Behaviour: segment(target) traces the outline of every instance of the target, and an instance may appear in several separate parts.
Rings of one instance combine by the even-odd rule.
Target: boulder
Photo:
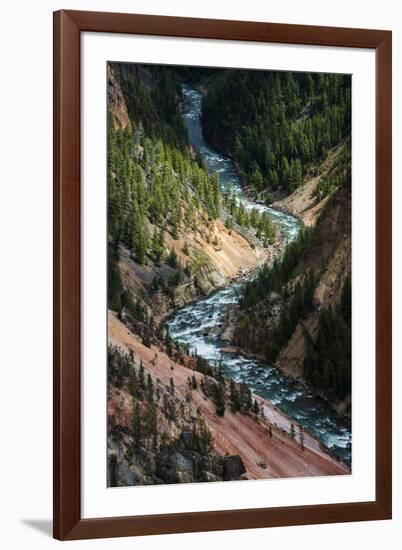
[[[116,485],[114,486],[120,487],[137,485],[139,481],[138,477],[134,471],[129,467],[127,463],[123,462],[116,465],[115,474],[115,481]]]
[[[224,458],[224,471],[223,478],[225,481],[236,480],[240,478],[246,471],[243,461],[239,455],[232,455]]]
[[[185,455],[179,452],[176,452],[174,456],[177,470],[182,471],[187,471],[192,472],[193,470],[193,462],[189,456],[185,456]]]
[[[223,480],[224,468],[224,458],[216,455],[211,457],[211,461],[212,463],[211,467],[211,471],[213,475],[218,477]]]

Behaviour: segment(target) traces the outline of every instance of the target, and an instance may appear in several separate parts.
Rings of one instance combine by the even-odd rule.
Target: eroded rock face
[[[249,311],[234,310],[237,319],[230,321],[234,328],[232,334],[232,344],[246,351],[264,357],[267,333],[279,325],[282,309],[287,306],[296,284],[307,273],[311,271],[315,278],[315,284],[312,309],[304,319],[300,319],[289,338],[277,355],[276,364],[286,375],[305,383],[303,362],[305,353],[305,343],[304,332],[305,328],[314,338],[322,308],[335,307],[339,304],[345,277],[350,274],[351,264],[351,203],[350,190],[341,187],[331,198],[326,207],[325,214],[318,218],[313,238],[307,246],[282,293],[271,292]]]
[[[110,431],[115,426],[120,426],[131,430],[132,422],[132,414],[133,412],[132,399],[130,395],[114,387],[115,388],[110,389],[108,397],[108,427]]]
[[[240,456],[236,456],[222,457],[218,455],[210,455],[204,456],[197,452],[186,450],[181,450],[171,454],[162,453],[158,458],[159,467],[156,474],[167,483],[175,483],[206,481],[221,481],[238,480],[247,471]]]
[[[175,449],[167,449],[150,456],[149,451],[145,452],[140,449],[132,455],[132,464],[130,465],[126,457],[120,458],[115,454],[109,454],[108,465],[108,486],[128,486],[150,484],[164,484],[240,480],[246,471],[244,464],[240,456],[236,455],[224,457],[216,454],[204,454],[182,447]],[[186,441],[185,435],[179,439]],[[191,443],[187,441],[187,447]]]
[[[124,97],[119,83],[116,79],[110,64],[107,65],[108,83],[107,91],[108,95],[108,106],[113,116],[112,117],[113,123],[116,129],[124,129],[130,126],[130,122]]]

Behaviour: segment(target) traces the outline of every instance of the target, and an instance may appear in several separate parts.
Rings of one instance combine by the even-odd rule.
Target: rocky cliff
[[[109,317],[108,458],[108,486],[122,486],[167,483],[218,481],[280,477],[297,477],[301,475],[329,475],[350,473],[348,468],[329,455],[312,436],[305,432],[303,444],[291,435],[292,421],[267,401],[257,396],[251,396],[259,404],[248,411],[246,405],[234,409],[232,393],[239,385],[232,386],[196,370],[195,359],[185,354],[177,357],[177,351],[159,341],[145,346],[139,337],[110,312]],[[223,387],[225,409],[223,415],[217,413],[216,390]]]
[[[327,181],[331,181],[336,180],[340,172],[346,164],[350,164],[350,142],[347,140],[329,151],[323,161],[311,167],[304,179],[302,184],[291,194],[274,202],[272,206],[278,209],[289,213],[301,219],[305,225],[310,226],[315,225],[321,212],[331,197],[332,193],[320,193],[320,187]]]
[[[138,263],[129,248],[120,240],[116,257],[121,285],[128,295],[124,309],[132,302],[138,302],[139,306],[159,321],[174,309],[229,283],[233,279],[243,274],[275,256],[278,252],[277,246],[263,246],[252,229],[239,227],[235,224],[230,230],[224,225],[225,214],[223,210],[220,217],[212,219],[199,200],[195,208],[193,204],[195,191],[190,181],[180,200],[182,221],[176,224],[174,230],[168,226],[167,222],[155,224],[148,219],[144,221],[148,235],[154,235],[161,232],[163,241],[158,261],[150,253],[144,262]],[[117,129],[124,129],[130,126],[129,111],[122,86],[113,66],[108,63],[108,101],[110,122]],[[134,98],[132,90],[138,90],[150,103],[149,111],[155,110],[152,100],[156,85],[153,75],[147,69],[126,67],[120,70],[124,79],[126,92],[131,89],[129,99],[135,106],[139,100]],[[133,153],[140,163],[145,163],[144,157],[146,153],[141,145],[137,144]],[[145,186],[152,188],[155,173],[146,176]],[[156,169],[164,174],[172,169],[162,163]],[[141,136],[143,126],[140,118],[136,132],[137,140]],[[166,129],[167,124],[159,119],[158,125]],[[179,182],[181,175],[175,173],[173,177]],[[129,193],[123,189],[117,193]],[[187,221],[191,211],[191,223]],[[154,117],[160,116],[154,111]],[[109,177],[113,179],[113,172]]]
[[[130,122],[126,104],[120,84],[117,80],[112,67],[108,62],[107,67],[107,76],[108,80],[107,89],[108,99],[107,97],[109,111],[111,114],[111,119],[116,129],[125,129],[130,126]]]
[[[330,310],[335,312],[341,301],[344,284],[351,274],[351,200],[350,189],[347,185],[340,188],[324,201],[310,240],[283,288],[279,291],[268,292],[264,298],[247,311],[238,310],[233,330],[232,343],[237,346],[266,359],[267,348],[275,360],[275,364],[286,374],[301,381],[306,382],[304,363],[306,352],[306,331],[314,342],[317,336],[321,312]],[[289,331],[289,321],[293,314],[297,290],[305,284],[306,274],[311,278],[312,295],[308,305],[303,311],[298,321],[290,325],[290,332],[284,337],[280,347],[272,353],[269,338],[277,338],[279,330]],[[351,396],[347,395],[341,400],[344,404],[339,407],[339,412],[345,412],[348,408]],[[326,395],[325,387],[316,389]],[[340,400],[331,398],[336,405]],[[289,316],[282,315],[289,310]],[[286,327],[284,322],[283,318],[288,322]]]
[[[345,474],[350,471],[330,455],[307,433],[298,441],[292,434],[292,421],[268,402],[252,394],[247,385],[227,381],[221,372],[201,358],[191,354],[188,348],[174,343],[163,325],[163,320],[172,310],[214,290],[266,261],[271,262],[280,252],[279,244],[262,246],[256,231],[225,224],[224,208],[216,184],[186,143],[181,118],[177,116],[178,93],[171,76],[163,71],[126,67],[116,74],[111,66],[109,76],[110,123],[115,131],[110,134],[109,161],[109,297],[108,337],[109,345],[108,370],[108,485],[116,486],[338,474]]]

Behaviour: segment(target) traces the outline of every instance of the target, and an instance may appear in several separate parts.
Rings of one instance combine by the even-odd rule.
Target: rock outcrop
[[[129,118],[125,100],[119,83],[116,79],[111,64],[107,63],[107,73],[108,83],[107,87],[108,99],[108,107],[112,115],[111,119],[116,129],[124,129],[130,126],[130,120]]]
[[[326,308],[335,308],[340,301],[344,281],[351,274],[351,202],[350,189],[343,186],[328,199],[317,221],[313,236],[302,255],[288,282],[281,293],[271,292],[250,311],[236,311],[232,340],[232,344],[265,359],[265,352],[268,332],[278,325],[282,311],[292,298],[296,282],[301,281],[305,273],[312,273],[315,281],[313,305],[306,318],[298,320],[291,336],[278,353],[275,364],[287,375],[305,383],[303,364],[305,352],[305,342],[304,333],[306,329],[313,339],[316,335],[321,309]],[[347,398],[344,403],[351,403]]]
[[[147,484],[255,479],[307,475],[347,474],[350,470],[321,449],[318,441],[306,432],[304,450],[290,434],[292,421],[266,400],[255,396],[263,413],[258,416],[251,412],[232,412],[229,402],[229,387],[226,392],[226,409],[223,417],[217,415],[214,397],[217,380],[194,370],[194,363],[190,357],[182,357],[180,364],[155,345],[146,347],[113,313],[109,313],[109,344],[124,354],[130,355],[137,366],[143,365],[145,380],[150,375],[153,381],[154,397],[153,403],[157,414],[157,440],[143,432],[141,443],[135,444],[133,436],[133,402],[129,363],[111,361],[109,369],[108,414],[108,482],[109,486],[142,485]],[[143,397],[139,402],[141,416],[146,420],[150,405]],[[189,386],[189,379],[194,379],[196,383]],[[170,384],[170,379],[174,379],[174,389]]]

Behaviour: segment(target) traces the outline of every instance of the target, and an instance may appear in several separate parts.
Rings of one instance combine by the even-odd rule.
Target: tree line
[[[130,120],[151,139],[160,140],[184,151],[188,145],[188,134],[178,104],[178,98],[182,92],[174,70],[168,67],[127,63],[111,63],[113,71],[121,87],[125,100]]]
[[[236,195],[230,189],[223,194],[223,203],[228,214],[225,223],[226,229],[232,230],[234,222],[243,227],[255,229],[257,238],[261,239],[266,247],[267,246],[274,243],[277,232],[277,227],[267,212],[259,212],[256,207],[248,211],[242,201],[237,199]]]
[[[330,307],[321,309],[316,337],[313,336],[304,328],[305,350],[303,367],[306,380],[312,385],[323,390],[330,399],[343,400],[351,391],[351,278],[348,274],[343,284],[340,302],[336,307]]]
[[[300,279],[296,284],[289,299],[283,304],[278,322],[275,326],[269,329],[266,335],[266,341],[265,354],[268,361],[272,363],[276,360],[278,354],[290,339],[294,332],[299,322],[304,319],[313,307],[313,299],[316,282],[313,272],[311,270]]]
[[[287,245],[284,252],[281,257],[275,259],[272,264],[265,263],[255,277],[244,284],[240,292],[239,301],[240,309],[247,310],[264,300],[273,290],[281,294],[285,284],[289,279],[301,256],[307,245],[311,241],[314,229],[303,226],[300,230],[297,237]]]
[[[269,217],[255,212],[249,213],[233,198],[222,197],[218,173],[209,173],[198,156],[191,151],[180,110],[181,90],[175,72],[164,68],[138,66],[130,64],[113,64],[116,79],[120,83],[129,113],[130,125],[123,129],[116,129],[109,113],[108,128],[108,178],[109,306],[119,311],[122,300],[122,288],[118,265],[121,244],[128,249],[134,261],[142,266],[150,262],[157,267],[167,263],[174,266],[175,271],[167,282],[160,280],[155,281],[155,290],[161,289],[169,293],[180,283],[184,276],[200,270],[207,260],[201,250],[191,254],[186,243],[182,251],[190,257],[186,265],[180,266],[166,247],[165,236],[167,231],[177,241],[180,232],[193,232],[210,228],[213,221],[222,216],[222,209],[227,207],[231,210],[226,218],[227,229],[233,228],[233,221],[244,227],[255,227],[257,234],[267,246],[274,241],[275,228]]]
[[[298,187],[307,171],[326,155],[329,150],[338,144],[351,132],[351,79],[349,75],[235,70],[222,70],[208,80],[208,92],[203,103],[203,125],[205,138],[230,153],[235,159],[245,180],[255,195],[265,190],[283,188],[290,193]]]
[[[179,239],[179,230],[195,231],[208,225],[219,216],[222,200],[217,174],[210,176],[190,155],[160,141],[156,141],[144,136],[136,143],[135,129],[116,130],[110,122],[109,127],[108,166],[108,229],[109,251],[109,294],[112,299],[119,287],[119,276],[117,264],[120,246],[124,245],[130,252],[134,261],[141,265],[151,261],[154,265],[159,266],[166,261],[173,262],[172,251],[167,251],[164,234],[168,231],[175,240]],[[174,280],[180,281],[180,272]],[[187,267],[191,268],[192,262]]]
[[[319,180],[315,190],[315,194],[319,201],[320,201],[326,197],[331,195],[337,190],[344,186],[350,189],[351,187],[351,157],[350,144],[347,144],[347,146],[334,167],[329,174],[322,176]]]

